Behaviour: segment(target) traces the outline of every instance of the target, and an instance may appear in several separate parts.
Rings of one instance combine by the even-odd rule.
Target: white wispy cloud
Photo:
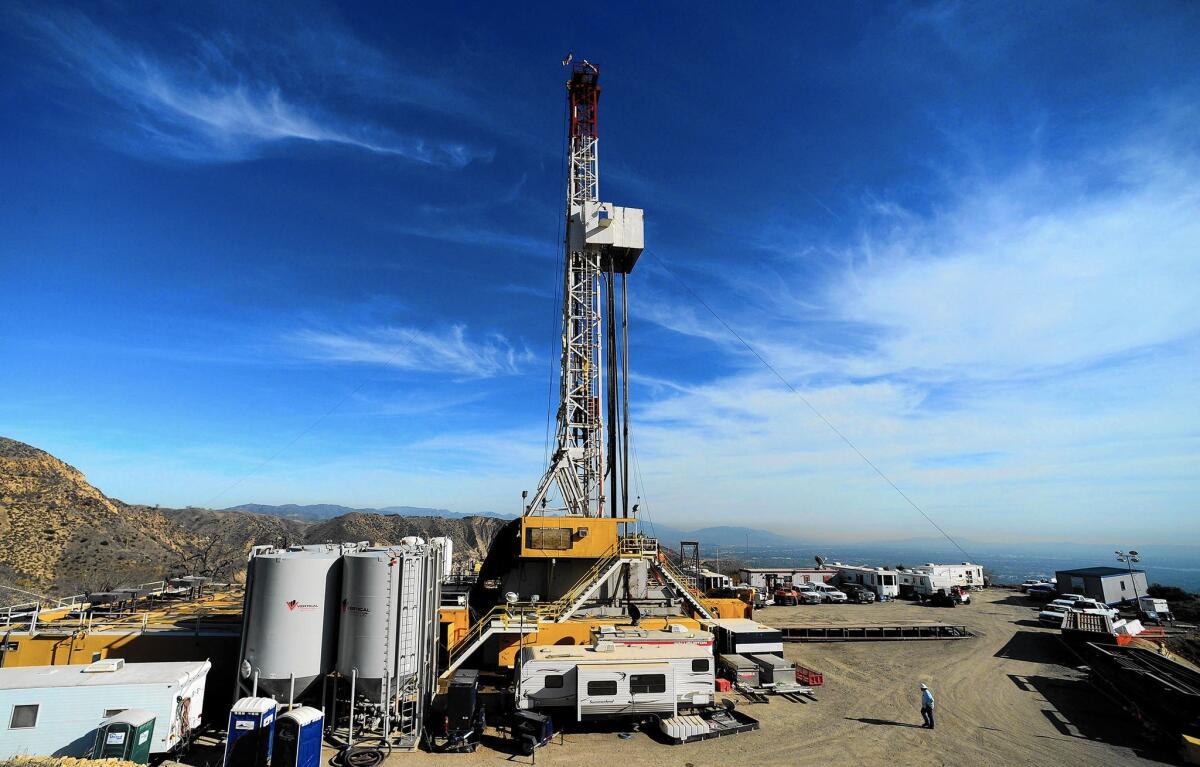
[[[109,104],[121,121],[104,134],[120,148],[137,154],[156,153],[180,159],[208,161],[238,160],[253,156],[269,145],[285,141],[302,141],[345,146],[428,165],[457,168],[479,159],[491,159],[492,151],[449,140],[425,138],[410,132],[374,125],[358,116],[338,114],[307,100],[304,93],[290,94],[272,72],[259,72],[237,67],[241,44],[228,35],[192,39],[191,50],[166,54],[114,36],[82,14],[29,14],[18,15],[28,33],[42,44],[76,83],[84,83]],[[291,67],[305,66],[302,50],[292,52]]]
[[[481,378],[516,374],[534,357],[530,350],[514,346],[503,334],[491,333],[478,340],[469,338],[465,325],[454,325],[440,332],[411,327],[375,327],[349,331],[334,331],[318,329],[299,330],[285,335],[284,342],[297,354],[310,360],[345,363],[362,363],[428,373],[445,373],[472,378]]]
[[[1043,535],[1095,540],[1116,534],[1166,539],[1200,540],[1193,514],[1200,487],[1194,468],[1200,455],[1195,435],[1200,427],[1200,313],[1200,157],[1190,146],[1140,141],[1134,147],[1108,148],[1061,163],[1029,166],[1004,179],[960,179],[955,202],[926,217],[881,207],[837,257],[844,267],[815,284],[796,278],[771,296],[731,280],[733,299],[708,291],[717,311],[833,423],[953,533],[1015,538]],[[752,509],[804,537],[898,534],[927,529],[924,521],[693,299],[679,291],[639,316],[718,348],[728,373],[699,384],[651,387],[653,398],[634,411],[644,468],[658,508],[717,517],[733,504]],[[845,326],[852,339],[842,349],[828,348],[828,333],[810,333],[815,316]],[[812,304],[796,308],[795,295],[812,296]]]

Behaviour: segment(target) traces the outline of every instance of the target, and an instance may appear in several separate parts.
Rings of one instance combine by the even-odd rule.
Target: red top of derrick
[[[583,61],[573,62],[571,79],[567,83],[571,115],[570,136],[597,138],[597,110],[600,88],[598,84],[599,71],[597,67],[584,59]]]

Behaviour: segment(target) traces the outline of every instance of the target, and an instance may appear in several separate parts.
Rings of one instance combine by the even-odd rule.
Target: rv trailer
[[[835,561],[832,566],[838,573],[836,580],[839,585],[850,584],[858,584],[872,590],[881,602],[899,596],[899,574],[896,570],[880,567],[846,565]]]
[[[531,646],[521,649],[516,704],[518,709],[574,708],[578,720],[648,713],[676,715],[681,707],[705,705],[713,700],[715,680],[712,647],[696,644],[619,646],[603,641],[590,646]]]

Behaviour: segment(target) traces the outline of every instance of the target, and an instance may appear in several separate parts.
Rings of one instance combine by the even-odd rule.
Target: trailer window
[[[617,693],[617,682],[609,680],[597,680],[595,681],[589,681],[587,687],[587,694],[590,696],[615,696]]]
[[[707,672],[710,668],[708,659],[694,659],[692,662],[692,672]]]
[[[546,675],[543,687],[556,689],[564,687],[564,677],[561,675]]]
[[[572,546],[572,530],[568,528],[546,528],[534,527],[527,530],[527,548],[531,549],[552,550],[569,550]]]
[[[14,729],[32,728],[36,727],[39,710],[39,704],[13,705],[9,728]]]
[[[643,674],[641,675],[631,675],[630,680],[630,690],[631,694],[665,693],[666,689],[665,675],[661,674]]]

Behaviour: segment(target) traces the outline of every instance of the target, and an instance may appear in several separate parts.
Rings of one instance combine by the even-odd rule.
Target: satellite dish
[[[818,555],[814,557],[818,567],[823,567],[825,561],[823,557]]]

